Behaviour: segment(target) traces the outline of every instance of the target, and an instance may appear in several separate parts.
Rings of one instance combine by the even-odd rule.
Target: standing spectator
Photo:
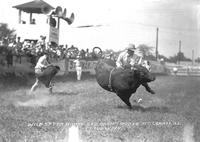
[[[68,45],[66,44],[64,48],[67,49],[68,49]]]
[[[80,59],[80,55],[78,55],[76,60],[74,60],[76,72],[77,72],[77,80],[81,80],[82,70]]]
[[[85,59],[85,56],[86,52],[82,49],[80,52],[81,58]]]
[[[85,54],[86,59],[87,58],[90,57],[89,49],[87,47]]]
[[[16,53],[19,54],[20,54],[20,50],[22,49],[22,42],[19,40],[22,38],[18,37],[17,38],[17,46]]]
[[[6,58],[7,64],[8,69],[10,66],[13,66],[13,52],[12,54],[13,50],[12,52],[12,47],[8,47],[7,52]]]
[[[39,41],[38,39],[37,46],[40,46],[43,52],[44,51],[46,47],[46,43],[45,39],[46,41],[46,36],[42,36],[41,34],[40,39]]]

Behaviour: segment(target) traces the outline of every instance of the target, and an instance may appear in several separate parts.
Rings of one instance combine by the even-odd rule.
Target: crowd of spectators
[[[65,58],[75,58],[79,55],[81,59],[89,59],[96,58],[96,54],[94,54],[92,50],[92,52],[89,51],[89,49],[83,50],[73,46],[68,47],[68,45],[59,45],[59,46],[54,43],[49,44],[51,43],[46,42],[46,37],[41,35],[39,40],[31,40],[25,39],[22,43],[19,36],[17,39],[18,40],[4,40],[1,45],[0,50],[2,50],[2,52],[0,52],[0,54],[4,54],[6,57],[7,64],[8,66],[12,66],[13,62],[13,56],[17,57],[16,58],[16,62],[22,63],[20,62],[22,62],[21,58],[25,56],[28,57],[33,66],[35,65],[37,60],[41,55],[41,54],[45,52],[49,54],[51,59],[56,60],[61,60]]]

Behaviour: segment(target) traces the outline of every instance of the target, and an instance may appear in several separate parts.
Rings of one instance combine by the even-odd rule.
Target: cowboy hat
[[[135,45],[133,44],[129,44],[126,49],[127,50],[131,51],[135,51],[136,49]]]

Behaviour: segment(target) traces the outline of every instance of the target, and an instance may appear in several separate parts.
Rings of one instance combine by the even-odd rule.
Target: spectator
[[[12,47],[9,47],[7,53],[6,57],[7,65],[8,69],[10,66],[13,66],[13,54]]]
[[[88,58],[90,57],[89,49],[87,48],[85,53],[85,57]]]
[[[31,24],[36,24],[35,19],[32,19]]]
[[[38,39],[37,46],[39,46],[44,50],[46,46],[46,41],[45,43],[46,37],[47,36],[42,36],[41,34],[40,39],[39,41]]]
[[[81,80],[82,70],[80,59],[80,55],[78,55],[76,60],[74,60],[76,72],[77,74],[77,80],[80,81]]]
[[[86,52],[82,49],[80,52],[81,58],[85,59],[86,55],[85,57]]]
[[[22,20],[22,24],[26,24],[26,21]]]
[[[51,15],[50,18],[50,23],[49,21],[50,26],[55,27],[56,27],[57,23],[55,19],[55,17],[54,19]]]

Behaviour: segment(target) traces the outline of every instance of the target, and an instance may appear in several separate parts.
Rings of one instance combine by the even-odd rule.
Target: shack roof
[[[53,7],[49,4],[42,0],[33,0],[33,1],[18,5],[12,7],[20,10],[21,10],[28,13],[35,13],[42,14],[43,12],[42,13],[42,8],[49,8],[51,10],[55,8]]]

